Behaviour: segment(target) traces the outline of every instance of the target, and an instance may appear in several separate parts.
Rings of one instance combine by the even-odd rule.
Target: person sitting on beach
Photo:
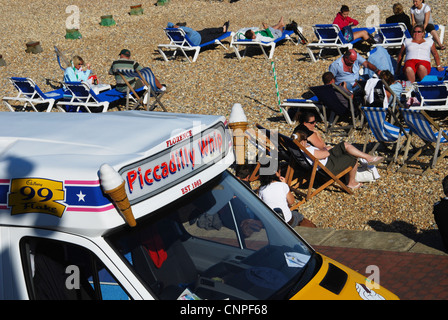
[[[315,225],[296,210],[291,211],[290,207],[295,203],[295,199],[288,185],[285,181],[285,178],[280,175],[280,168],[276,172],[266,175],[260,175],[260,186],[258,192],[259,197],[273,210],[281,217],[292,227],[298,226],[315,227]]]
[[[298,120],[299,124],[295,128],[293,131],[293,135],[298,131],[304,132],[306,137],[307,141],[314,146],[320,149],[331,149],[326,144],[324,140],[316,127],[316,118],[314,113],[307,111],[300,113]]]
[[[76,82],[85,81],[87,82],[90,75],[91,75],[90,64],[85,64],[83,59],[80,56],[76,55],[72,58],[71,62],[71,66],[66,68],[64,72],[63,82]]]
[[[403,6],[399,3],[395,3],[393,6],[393,15],[386,18],[386,22],[387,24],[396,23],[404,23],[408,31],[410,32],[412,31],[412,27],[410,18],[403,10]]]
[[[203,43],[206,43],[215,39],[219,37],[225,33],[229,30],[229,21],[226,21],[222,27],[212,28],[206,28],[202,30],[197,31],[189,27],[186,27],[186,23],[178,23],[174,24],[168,21],[167,28],[179,28],[183,30],[193,46],[198,46]]]
[[[329,67],[329,71],[332,72],[335,77],[335,84],[338,85],[345,81],[347,89],[354,93],[357,90],[362,89],[359,83],[360,77],[359,71],[361,67],[367,68],[373,71],[378,74],[382,71],[359,54],[353,49],[349,49],[340,57],[332,63]]]
[[[262,23],[263,29],[263,30],[254,29],[250,29],[246,31],[244,35],[248,39],[250,39],[260,41],[269,42],[281,37],[283,33],[285,26],[285,25],[284,21],[282,16],[281,18],[277,24],[273,26],[269,27],[266,23]]]
[[[347,186],[352,189],[357,189],[363,185],[355,180],[358,165],[358,158],[366,160],[369,165],[375,165],[384,161],[384,157],[368,155],[347,142],[342,142],[330,149],[328,148],[318,148],[308,143],[307,138],[307,134],[300,130],[296,130],[294,134],[293,138],[304,147],[329,170],[335,175],[337,175],[346,169],[351,165],[352,169],[348,174],[348,181]],[[307,159],[312,166],[313,164],[313,160],[307,156]]]
[[[142,68],[139,63],[135,61],[130,59],[131,53],[128,49],[122,49],[119,54],[119,59],[114,61],[110,67],[109,74],[115,76],[116,83],[115,87],[117,91],[123,92],[127,92],[127,85],[125,81],[126,80],[134,89],[138,89],[144,86],[143,82],[139,78],[135,78],[122,75],[119,74],[118,70],[141,70]],[[161,91],[166,91],[166,86],[161,84],[155,76],[155,84],[157,88]],[[123,77],[126,79],[124,81]]]
[[[416,25],[413,29],[411,39],[406,39],[402,45],[397,58],[397,68],[395,74],[399,75],[401,70],[401,66],[404,56],[406,56],[403,71],[407,80],[411,82],[415,82],[417,77],[420,81],[431,72],[431,53],[436,61],[438,71],[443,71],[443,67],[441,65],[441,61],[433,40],[429,38],[425,38],[423,25]]]
[[[418,25],[422,25],[424,31],[429,33],[432,35],[434,42],[438,45],[440,50],[444,50],[447,48],[441,42],[438,34],[435,28],[430,6],[424,3],[424,0],[413,0],[413,5],[410,10],[411,18],[411,22],[414,29]]]
[[[338,26],[341,31],[345,28],[353,26],[357,26],[359,23],[358,21],[350,17],[349,16],[350,10],[348,6],[346,5],[342,5],[340,11],[339,11],[334,19],[333,24],[339,25]],[[353,37],[352,41],[356,39],[361,38],[365,41],[369,42],[370,44],[374,44],[376,43],[372,35],[371,35],[365,30],[361,30],[353,32]]]

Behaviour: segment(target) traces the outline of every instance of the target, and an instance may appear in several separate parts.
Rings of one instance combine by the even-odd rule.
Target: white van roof
[[[86,228],[86,219],[101,217],[98,223],[103,226],[89,227],[97,232],[123,223],[123,219],[117,219],[108,214],[106,224],[101,223],[105,213],[115,209],[104,195],[100,187],[99,172],[100,166],[105,163],[110,165],[126,179],[126,170],[131,170],[134,163],[139,168],[158,154],[166,154],[177,145],[184,143],[209,128],[219,127],[224,136],[225,117],[216,116],[137,111],[121,111],[94,114],[82,113],[13,113],[3,112],[0,118],[0,225],[6,223],[18,223],[22,225],[38,224],[47,227],[56,226],[60,228]],[[146,213],[137,211],[139,206],[147,212],[148,208],[141,205],[147,197],[142,193],[132,203],[137,208],[136,217]],[[71,215],[80,218],[67,224],[63,222]],[[226,142],[223,157],[230,153],[228,138]],[[182,176],[180,180],[190,178],[194,175],[190,172],[188,176]],[[139,190],[144,193],[147,187],[143,183]],[[172,182],[161,191],[176,184],[176,180]],[[152,190],[147,194],[156,195],[157,191]],[[10,211],[11,215],[5,215],[3,211]],[[220,162],[216,157],[212,163]]]

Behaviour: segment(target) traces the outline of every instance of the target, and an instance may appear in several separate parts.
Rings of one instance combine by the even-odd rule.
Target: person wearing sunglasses
[[[424,3],[424,0],[413,0],[413,5],[410,10],[411,20],[413,28],[418,25],[422,25],[424,31],[431,34],[436,44],[439,46],[440,50],[445,50],[446,48],[441,42],[436,30],[435,29],[434,22],[432,17],[431,10],[430,6]]]
[[[404,63],[403,72],[407,80],[414,83],[417,80],[421,80],[431,72],[431,54],[432,54],[436,63],[438,71],[443,71],[443,67],[441,65],[441,61],[433,40],[429,38],[425,38],[424,28],[422,24],[414,26],[411,39],[406,39],[403,44],[397,57],[397,66],[395,74],[399,75],[401,71],[401,66],[404,58]]]
[[[64,74],[63,83],[69,82],[74,82],[87,81],[91,73],[90,66],[90,64],[85,64],[83,59],[80,56],[76,55],[72,58],[71,63],[71,65],[65,69]]]
[[[330,148],[326,144],[319,131],[316,127],[316,118],[314,113],[307,111],[299,113],[298,119],[299,125],[297,125],[293,131],[293,134],[298,131],[301,131],[305,133],[306,139],[309,143],[316,147],[320,149],[324,149],[326,150]]]

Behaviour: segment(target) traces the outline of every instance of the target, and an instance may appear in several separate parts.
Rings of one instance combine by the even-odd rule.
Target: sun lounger
[[[158,50],[161,55],[165,61],[169,61],[163,49],[175,50],[172,57],[174,58],[178,49],[185,56],[189,62],[194,62],[196,61],[201,50],[206,47],[212,45],[219,45],[227,50],[227,48],[223,45],[222,41],[229,37],[233,37],[233,32],[228,31],[217,38],[202,44],[198,45],[194,45],[190,40],[186,34],[185,31],[180,28],[165,28],[164,31],[168,38],[170,42],[169,44],[158,44]],[[187,52],[194,52],[193,59],[188,58]]]
[[[236,33],[232,38],[230,47],[231,45],[239,61],[245,56],[248,47],[255,47],[260,48],[263,53],[265,58],[269,60],[273,58],[276,46],[283,41],[290,41],[296,45],[298,45],[298,42],[295,42],[291,36],[295,32],[291,30],[284,30],[281,37],[269,42],[247,39],[243,36],[240,35],[243,33]],[[242,55],[240,54],[239,49],[240,51],[240,46],[244,46],[245,48]],[[265,51],[268,50],[269,54]]]
[[[46,112],[50,112],[55,102],[63,98],[64,94],[64,89],[59,89],[44,93],[35,83],[32,79],[28,78],[14,77],[10,77],[9,80],[18,91],[18,95],[15,97],[4,97],[3,101],[10,111],[25,111],[30,108],[36,112],[40,111],[39,105],[44,104],[49,104],[45,110]],[[9,103],[11,102],[18,102],[18,105]]]

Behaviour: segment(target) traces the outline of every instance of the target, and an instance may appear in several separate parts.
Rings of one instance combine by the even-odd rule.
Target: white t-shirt
[[[424,24],[424,20],[425,16],[426,13],[431,11],[431,10],[430,6],[424,3],[421,9],[418,9],[414,6],[411,7],[410,11],[411,15],[414,15],[414,18],[416,22],[416,24]],[[434,24],[431,13],[430,14],[430,15],[428,23],[433,24]]]
[[[306,149],[314,156],[315,156],[314,152],[319,149],[311,145],[307,145]],[[319,161],[322,165],[326,166],[326,162],[327,164],[328,157],[327,157],[323,159],[319,159]],[[306,155],[306,157],[309,163],[312,165],[314,164],[313,160]],[[320,169],[320,167],[317,168]]]
[[[282,182],[275,181],[266,186],[260,188],[259,192],[259,196],[271,209],[278,208],[282,210],[286,223],[292,218],[292,215],[287,202],[286,197],[290,191],[289,187],[286,183]]]
[[[431,62],[431,48],[433,44],[434,43],[432,39],[428,38],[426,38],[424,42],[420,44],[416,43],[417,42],[412,42],[412,39],[407,39],[404,41],[404,45],[406,48],[406,57],[405,61],[409,60],[414,59],[422,60]]]

